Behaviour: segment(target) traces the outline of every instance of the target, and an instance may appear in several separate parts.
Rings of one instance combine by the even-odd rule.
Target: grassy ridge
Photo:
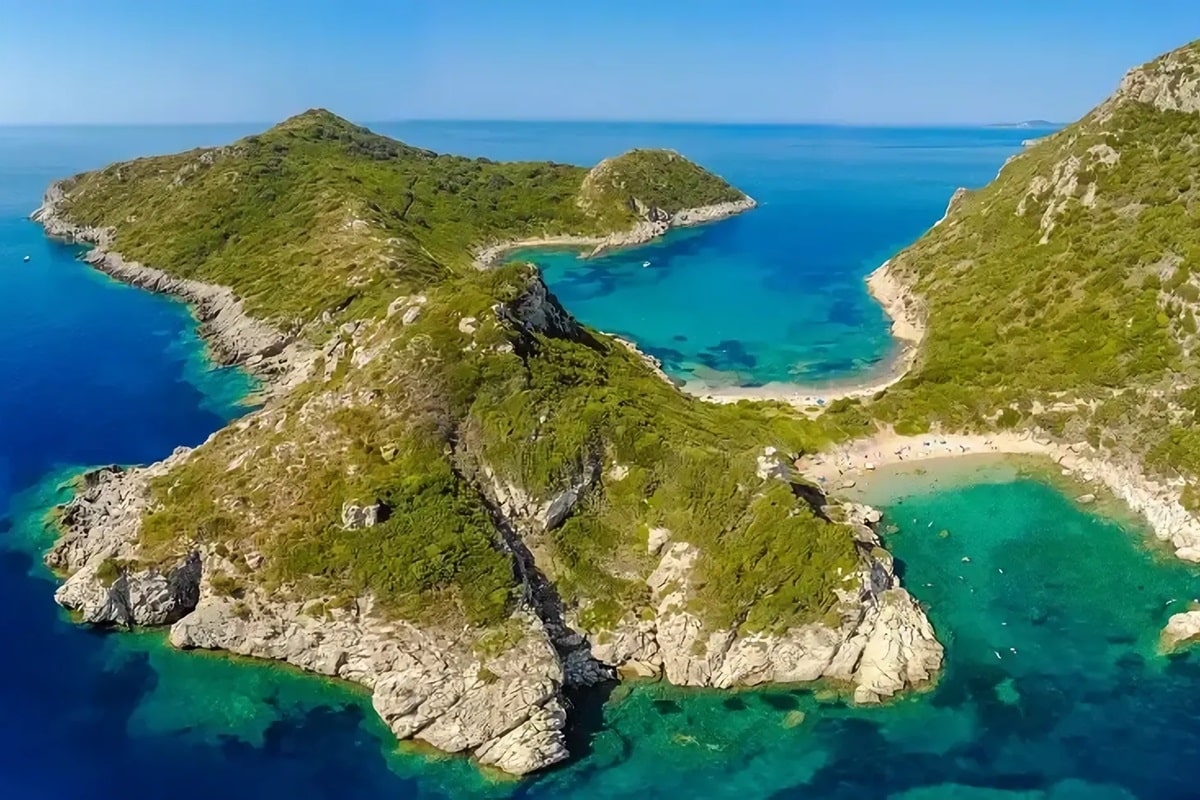
[[[218,582],[231,595],[258,581],[277,594],[312,599],[314,613],[369,593],[392,615],[448,624],[494,625],[509,613],[517,591],[512,565],[488,513],[489,471],[540,504],[593,470],[600,476],[565,525],[527,534],[527,543],[566,601],[586,606],[589,623],[600,629],[647,600],[643,577],[655,566],[645,547],[648,529],[661,525],[701,548],[694,608],[710,624],[772,629],[819,618],[832,606],[839,573],[856,562],[850,533],[818,516],[785,485],[756,476],[756,456],[769,444],[790,452],[815,449],[845,432],[801,418],[782,406],[712,406],[681,395],[620,344],[575,326],[529,324],[537,314],[558,314],[551,299],[522,320],[519,309],[545,294],[534,269],[516,264],[483,273],[470,268],[472,248],[488,242],[552,233],[598,234],[629,228],[646,207],[675,211],[743,197],[727,183],[673,153],[634,150],[593,170],[547,163],[504,164],[430,153],[372,134],[324,112],[310,112],[228,147],[121,164],[78,177],[68,185],[68,214],[85,223],[114,226],[122,253],[172,272],[232,286],[254,313],[309,332],[326,354],[307,384],[226,430],[155,486],[157,505],[142,527],[145,558],[169,560],[196,541],[219,549],[233,566]],[[366,530],[343,530],[341,505],[377,501],[392,510],[388,520]],[[860,433],[868,421],[843,415],[838,422]]]
[[[630,204],[633,196],[671,210],[708,204],[716,198],[740,198],[742,193],[676,154],[650,150],[635,151],[605,163],[618,180],[590,181],[586,204],[579,202],[587,168],[546,162],[503,163],[435,153],[389,139],[323,111],[310,111],[233,145],[117,164],[76,178],[69,187],[67,210],[74,220],[87,224],[117,227],[120,251],[127,257],[164,267],[174,274],[229,286],[245,299],[250,313],[293,328],[332,308],[349,308],[349,319],[377,313],[379,300],[400,291],[420,289],[445,277],[446,271],[469,265],[471,249],[484,243],[556,234],[600,234],[628,228],[638,220]]]

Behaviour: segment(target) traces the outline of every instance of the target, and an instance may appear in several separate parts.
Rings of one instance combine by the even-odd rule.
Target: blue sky
[[[1075,119],[1111,92],[1126,69],[1200,35],[1200,4],[1193,0],[997,0],[988,3],[965,0],[503,0],[237,0],[0,0],[0,123],[270,121],[319,105],[359,121],[414,119],[572,119],[901,124],[980,123],[1036,118]]]

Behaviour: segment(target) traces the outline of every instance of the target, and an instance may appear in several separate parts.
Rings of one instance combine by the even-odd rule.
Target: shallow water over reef
[[[157,635],[105,635],[72,626],[51,602],[53,583],[36,562],[46,539],[42,512],[64,496],[58,486],[82,465],[152,461],[179,444],[195,444],[238,413],[249,383],[237,372],[208,370],[186,309],[168,300],[119,286],[74,260],[74,250],[48,241],[24,218],[50,179],[117,158],[229,140],[251,129],[0,129],[0,605],[5,655],[0,692],[0,798],[125,798],[169,792],[173,798],[632,798],[687,796],[702,798],[1195,798],[1190,768],[1200,750],[1200,661],[1192,654],[1158,655],[1156,634],[1170,613],[1200,594],[1196,573],[1147,545],[1140,530],[1085,513],[1044,484],[1009,474],[951,482],[914,479],[880,501],[899,530],[888,537],[911,590],[925,602],[948,649],[948,668],[934,689],[884,708],[852,709],[810,687],[721,693],[678,690],[658,683],[615,687],[575,699],[574,763],[520,783],[482,775],[465,761],[397,749],[360,691],[274,665],[171,651]],[[644,132],[616,125],[578,134],[578,126],[422,126],[394,131],[419,144],[501,156],[527,154],[541,138],[550,156],[566,159],[573,147],[615,150]]]

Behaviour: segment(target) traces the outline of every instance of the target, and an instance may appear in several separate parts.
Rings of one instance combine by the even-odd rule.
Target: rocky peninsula
[[[713,688],[827,680],[845,685],[857,702],[876,702],[934,679],[944,655],[924,612],[901,585],[875,530],[878,511],[828,500],[799,477],[790,464],[822,431],[801,417],[768,426],[730,407],[697,403],[663,382],[628,348],[575,322],[527,266],[490,266],[499,251],[475,242],[521,242],[563,235],[611,247],[747,210],[754,201],[670,151],[634,151],[589,170],[559,165],[508,165],[431,155],[314,110],[227,147],[121,164],[54,184],[34,217],[53,235],[94,245],[87,262],[120,279],[191,302],[216,358],[256,370],[271,386],[264,405],[203,443],[150,466],[93,470],[58,515],[62,536],[45,560],[65,578],[55,598],[90,625],[169,626],[171,644],[275,659],[370,687],[375,708],[399,738],[415,738],[519,775],[566,759],[567,689],[634,674]],[[338,207],[312,205],[312,185],[276,183],[281,152],[313,172],[312,184],[345,192]],[[380,181],[342,182],[349,169],[375,171]],[[530,202],[544,202],[536,230],[526,221]],[[400,200],[383,188],[399,182],[415,189]],[[211,236],[211,246],[179,249],[177,243]],[[296,280],[318,270],[322,281]]]

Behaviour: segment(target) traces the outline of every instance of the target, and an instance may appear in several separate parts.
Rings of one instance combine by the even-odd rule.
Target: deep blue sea
[[[239,413],[250,382],[236,371],[209,369],[186,308],[98,276],[25,219],[50,179],[119,159],[227,141],[261,126],[0,130],[0,642],[0,798],[291,798],[740,798],[1193,798],[1200,795],[1192,768],[1200,754],[1200,661],[1157,653],[1157,633],[1170,613],[1200,594],[1197,574],[1148,544],[1138,524],[1083,513],[1042,480],[995,471],[950,481],[927,474],[893,484],[879,497],[898,529],[889,538],[911,590],[925,602],[948,651],[948,668],[934,690],[881,709],[854,709],[808,688],[718,694],[641,683],[576,698],[572,764],[520,783],[482,775],[464,761],[399,749],[356,690],[274,665],[172,651],[157,634],[103,634],[73,626],[52,602],[53,581],[40,566],[46,509],[66,495],[62,484],[85,465],[154,461],[179,444],[195,444]],[[661,354],[675,375],[727,380],[827,379],[871,369],[889,350],[884,320],[862,290],[860,277],[938,218],[953,187],[987,181],[1027,131],[455,123],[375,126],[418,145],[496,158],[544,158],[589,163],[635,145],[673,147],[718,171],[764,203],[759,211],[586,265],[559,255],[538,255],[566,306],[597,327],[624,333]]]

